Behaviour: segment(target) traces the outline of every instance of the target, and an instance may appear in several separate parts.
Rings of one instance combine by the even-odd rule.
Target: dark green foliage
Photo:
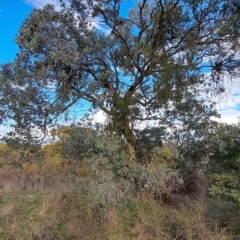
[[[92,157],[94,153],[97,153],[97,142],[100,141],[100,137],[97,136],[97,131],[94,131],[93,129],[81,127],[82,126],[71,126],[71,130],[69,132],[69,138],[64,142],[62,152],[62,157],[68,159],[72,159],[80,161],[84,161],[82,160],[87,157],[87,158]]]
[[[209,165],[209,170],[213,172],[220,173],[224,173],[232,170],[235,171],[239,171],[240,169],[239,161],[240,153],[240,129],[238,125],[233,125],[235,124],[230,125],[224,124],[221,124],[217,125],[212,134],[212,155],[210,156]]]
[[[227,32],[231,34],[231,35],[237,39],[238,39],[239,35],[240,19],[240,4],[238,0],[229,0],[231,1],[226,1],[226,2],[223,7],[224,14],[229,15],[231,20],[227,26],[223,27],[223,34],[225,34]]]
[[[211,174],[213,179],[213,184],[210,190],[210,194],[213,196],[223,198],[234,201],[240,205],[240,147],[240,129],[238,125],[232,125],[220,124],[216,128],[212,136],[212,151],[209,160],[208,170]]]
[[[139,140],[140,143],[142,148],[148,151],[153,149],[154,147],[158,147],[162,146],[162,140],[165,138],[166,134],[166,130],[163,126],[162,128],[156,127],[148,127],[150,128],[145,128],[142,130],[136,130],[136,135]]]
[[[148,163],[151,163],[152,158],[153,154],[153,149],[156,147],[161,147],[162,145],[163,139],[165,139],[167,133],[165,128],[164,126],[162,127],[147,127],[142,130],[140,130],[136,129],[135,133],[140,147]]]

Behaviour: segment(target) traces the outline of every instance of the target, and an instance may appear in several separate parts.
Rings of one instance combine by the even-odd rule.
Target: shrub
[[[94,176],[89,193],[95,201],[95,204],[99,206],[115,205],[119,201],[124,201],[134,194],[146,192],[152,195],[157,194],[158,198],[162,198],[162,195],[171,194],[173,184],[181,184],[181,179],[176,171],[170,168],[162,168],[153,170],[134,161],[130,157],[121,139],[116,137],[108,136],[105,132],[74,126],[72,131],[63,148],[63,156],[69,160],[77,160],[81,164],[87,160]]]

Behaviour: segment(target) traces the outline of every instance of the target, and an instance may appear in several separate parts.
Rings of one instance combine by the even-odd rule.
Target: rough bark
[[[121,121],[121,132],[124,136],[129,144],[133,147],[135,155],[135,158],[137,162],[143,165],[147,165],[148,163],[147,157],[145,155],[143,151],[141,146],[140,145],[138,140],[135,135],[133,131],[130,127],[129,121],[127,120],[123,121]]]

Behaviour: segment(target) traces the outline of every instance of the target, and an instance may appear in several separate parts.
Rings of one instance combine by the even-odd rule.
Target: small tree
[[[219,197],[234,201],[240,204],[240,151],[239,147],[240,143],[240,130],[239,126],[235,125],[219,124],[215,129],[212,135],[212,150],[210,158],[209,156],[208,173],[213,177],[213,184],[210,190],[210,193],[212,196]]]

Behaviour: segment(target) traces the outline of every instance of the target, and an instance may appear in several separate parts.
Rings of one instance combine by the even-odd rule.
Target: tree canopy
[[[87,102],[90,109],[102,110],[110,119],[112,129],[119,135],[123,135],[129,143],[135,148],[138,161],[145,161],[140,145],[134,131],[136,121],[156,121],[161,124],[172,118],[165,112],[174,109],[180,109],[185,112],[187,92],[191,92],[196,99],[204,92],[212,91],[216,93],[223,92],[226,76],[231,78],[239,75],[239,66],[240,62],[238,33],[234,30],[239,24],[239,5],[227,0],[155,0],[151,1],[143,0],[136,3],[134,8],[129,11],[128,17],[121,16],[120,10],[124,2],[118,0],[90,1],[69,0],[68,4],[62,3],[61,11],[56,11],[52,5],[48,5],[41,9],[34,10],[23,23],[16,37],[16,41],[20,49],[13,62],[1,65],[0,72],[0,119],[2,123],[8,119],[12,119],[14,127],[18,134],[28,133],[37,128],[45,131],[56,122],[63,115],[68,113],[74,106],[79,109]],[[96,18],[106,32],[93,27],[89,19]],[[209,109],[208,105],[203,109]]]

